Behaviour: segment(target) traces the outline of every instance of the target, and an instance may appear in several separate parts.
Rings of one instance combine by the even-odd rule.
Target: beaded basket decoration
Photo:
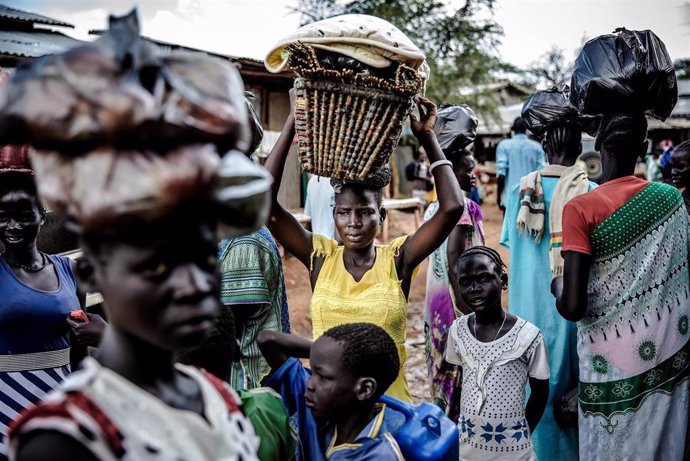
[[[423,82],[414,69],[403,64],[398,64],[392,79],[386,79],[372,75],[357,73],[351,69],[336,70],[323,68],[318,61],[313,47],[301,44],[288,46],[289,66],[299,75],[294,84],[296,91],[295,124],[298,141],[298,151],[303,171],[343,181],[358,182],[385,165],[397,145],[404,121],[413,103],[413,98],[423,88]]]

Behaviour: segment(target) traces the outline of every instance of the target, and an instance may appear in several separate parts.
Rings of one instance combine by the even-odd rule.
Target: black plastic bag
[[[576,60],[571,82],[571,102],[584,115],[601,115],[606,113],[641,110],[663,121],[670,115],[676,103],[678,90],[673,63],[662,41],[651,31],[630,31],[622,28],[617,30],[612,34],[599,36],[586,43]]]
[[[476,115],[470,107],[466,105],[451,105],[439,109],[437,113],[437,118],[434,127],[434,132],[441,148],[444,152],[449,153],[455,152],[464,149],[474,141],[478,124],[478,119]]]
[[[569,125],[580,124],[579,115],[577,110],[571,103],[567,92],[562,92],[555,88],[544,91],[536,91],[524,104],[522,110],[521,115],[530,130],[537,136],[541,136],[551,127],[561,125]]]

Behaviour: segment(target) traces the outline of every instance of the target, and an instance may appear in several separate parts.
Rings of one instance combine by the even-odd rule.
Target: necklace
[[[41,265],[36,268],[29,266],[24,266],[24,265],[7,261],[11,267],[19,268],[27,272],[34,273],[39,272],[46,267],[48,263],[48,259],[45,253],[39,252],[41,259]]]
[[[507,318],[507,316],[505,312],[503,312],[503,319],[501,325],[496,333],[496,334],[491,342],[495,341],[502,330],[503,327]],[[479,341],[478,335],[477,337],[476,325],[477,321],[476,318],[476,314],[475,316],[475,321],[473,325],[473,329],[475,338]]]

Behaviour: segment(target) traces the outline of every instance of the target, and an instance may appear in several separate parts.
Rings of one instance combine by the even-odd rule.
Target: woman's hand
[[[416,101],[421,119],[418,119],[414,114],[410,114],[410,122],[413,133],[420,141],[428,139],[433,135],[433,128],[436,121],[436,116],[437,112],[436,107],[431,101],[420,96]]]
[[[86,314],[89,320],[88,322],[82,322],[76,321],[68,317],[66,321],[71,328],[75,336],[80,343],[87,346],[97,347],[99,344],[107,326],[107,324],[100,315],[87,313]]]

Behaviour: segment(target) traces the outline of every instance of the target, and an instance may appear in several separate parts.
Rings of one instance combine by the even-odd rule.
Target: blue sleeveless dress
[[[6,433],[11,422],[26,408],[32,405],[61,383],[70,372],[69,357],[69,327],[66,320],[71,310],[80,309],[79,301],[76,292],[76,283],[69,258],[61,256],[48,256],[58,275],[59,285],[57,291],[49,292],[34,289],[18,279],[4,258],[0,254],[0,460],[6,459]]]

